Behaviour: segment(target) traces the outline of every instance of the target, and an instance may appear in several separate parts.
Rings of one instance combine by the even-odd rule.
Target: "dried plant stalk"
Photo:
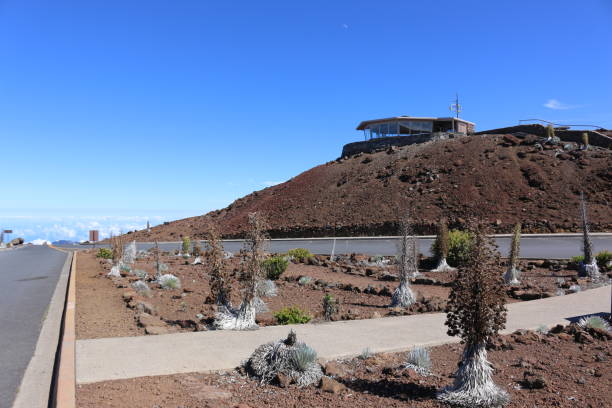
[[[207,244],[208,248],[205,254],[207,264],[211,278],[210,282],[212,298],[214,299],[216,304],[225,306],[231,308],[230,296],[231,292],[231,283],[229,273],[225,265],[224,251],[218,231],[214,224],[210,223],[207,227],[206,236]]]
[[[520,283],[519,280],[520,272],[517,268],[520,252],[521,223],[517,223],[514,228],[512,240],[510,249],[508,269],[504,275],[504,279],[507,284],[512,285],[517,285]]]
[[[492,368],[487,359],[486,344],[489,339],[505,327],[506,313],[503,283],[499,269],[499,257],[492,239],[487,237],[481,225],[472,224],[470,228],[474,237],[468,260],[465,266],[460,268],[450,294],[447,306],[447,316],[448,336],[460,336],[465,344],[463,355],[453,385],[447,388],[438,395],[438,399],[453,405],[463,407],[499,407],[505,405],[509,400],[508,394],[492,381]]]

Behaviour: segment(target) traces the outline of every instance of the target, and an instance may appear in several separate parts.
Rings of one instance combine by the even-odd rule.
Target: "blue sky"
[[[565,1],[310,1],[306,2],[270,1],[56,1],[0,0],[0,155],[5,176],[1,182],[0,224],[26,232],[28,239],[84,238],[87,221],[104,223],[103,228],[126,228],[193,215],[223,207],[241,196],[289,178],[338,156],[343,144],[362,138],[354,129],[360,120],[403,114],[445,116],[456,91],[461,96],[464,118],[476,122],[478,130],[514,124],[520,119],[541,118],[564,123],[587,123],[612,128],[612,2],[607,0]],[[85,226],[68,235],[61,226],[73,223]]]

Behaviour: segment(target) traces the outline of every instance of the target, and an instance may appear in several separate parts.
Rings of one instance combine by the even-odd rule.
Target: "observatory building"
[[[475,129],[475,124],[466,120],[454,117],[422,117],[399,116],[387,118],[368,120],[361,122],[356,129],[364,131],[364,136],[366,140],[383,137],[412,136],[436,133],[453,133],[465,135],[474,133]]]

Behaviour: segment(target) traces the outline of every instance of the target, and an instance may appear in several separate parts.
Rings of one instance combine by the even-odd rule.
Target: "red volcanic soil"
[[[522,223],[524,232],[559,232],[579,230],[579,193],[583,190],[588,201],[593,231],[611,231],[612,224],[612,150],[591,146],[589,150],[578,150],[576,144],[563,142],[560,146],[539,145],[537,136],[522,134],[510,135],[481,135],[413,145],[339,159],[313,168],[284,183],[251,194],[237,200],[227,207],[201,216],[183,219],[152,228],[151,232],[139,231],[129,235],[139,240],[176,240],[184,235],[202,239],[208,219],[217,223],[225,237],[239,237],[244,232],[248,213],[258,211],[267,215],[271,237],[290,237],[395,234],[398,216],[408,208],[415,221],[417,234],[434,233],[436,224],[442,215],[448,218],[452,227],[461,227],[469,216],[490,222],[494,232],[507,233],[517,221]]]
[[[355,359],[331,362],[325,365],[325,372],[335,379],[326,381],[329,386],[323,388],[269,385],[260,385],[255,379],[247,378],[237,371],[220,374],[194,373],[111,381],[81,385],[77,389],[77,407],[84,408],[119,407],[212,408],[307,407],[370,408],[389,407],[444,408],[449,406],[436,401],[436,393],[453,383],[453,374],[460,359],[462,345],[453,344],[431,348],[432,375],[423,376],[408,368],[404,368],[406,353],[378,354],[366,359]],[[506,408],[547,407],[581,407],[603,408],[612,406],[610,359],[612,355],[609,333],[596,333],[597,337],[587,333],[574,326],[554,328],[552,333],[544,334],[527,331],[519,331],[500,339],[489,353],[488,357],[494,368],[493,381],[508,392],[511,400]]]
[[[128,273],[124,277],[108,279],[110,264],[105,260],[96,258],[93,250],[79,253],[77,276],[77,338],[123,337],[184,331],[198,331],[207,330],[217,310],[211,299],[209,267],[205,264],[192,265],[193,257],[188,260],[172,255],[164,255],[160,259],[181,282],[181,289],[162,289],[152,279],[155,274],[154,259],[152,255],[141,256],[133,266],[133,270],[139,269],[148,273],[149,294],[138,294],[131,285],[140,278]],[[375,266],[367,256],[354,255],[350,257],[340,257],[332,262],[325,256],[318,256],[305,263],[291,263],[276,284],[278,295],[262,297],[269,311],[256,315],[259,326],[278,325],[273,313],[287,307],[298,307],[312,317],[312,324],[323,319],[323,297],[329,293],[338,303],[338,311],[332,316],[332,320],[348,320],[378,318],[397,315],[439,312],[444,310],[452,282],[457,274],[453,272],[427,272],[426,260],[422,261],[421,275],[412,281],[412,289],[418,301],[406,310],[388,307],[391,300],[391,295],[398,285],[397,265]],[[570,293],[572,285],[580,285],[582,290],[590,288],[590,280],[578,278],[576,270],[571,270],[566,263],[547,264],[542,261],[521,261],[519,267],[522,271],[520,285],[507,288],[505,302],[526,301]],[[239,257],[233,257],[226,262],[232,285],[231,301],[235,306],[241,303],[241,285],[238,281]],[[300,284],[299,279],[306,276],[310,278],[309,282]]]

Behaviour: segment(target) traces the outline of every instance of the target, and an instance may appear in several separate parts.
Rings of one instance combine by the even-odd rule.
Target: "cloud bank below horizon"
[[[129,231],[145,229],[148,220],[152,227],[173,218],[161,216],[153,216],[149,217],[141,216],[0,216],[0,228],[14,230],[9,239],[21,237],[27,242],[33,242],[67,240],[79,242],[87,240],[89,230],[99,230],[100,239]]]

